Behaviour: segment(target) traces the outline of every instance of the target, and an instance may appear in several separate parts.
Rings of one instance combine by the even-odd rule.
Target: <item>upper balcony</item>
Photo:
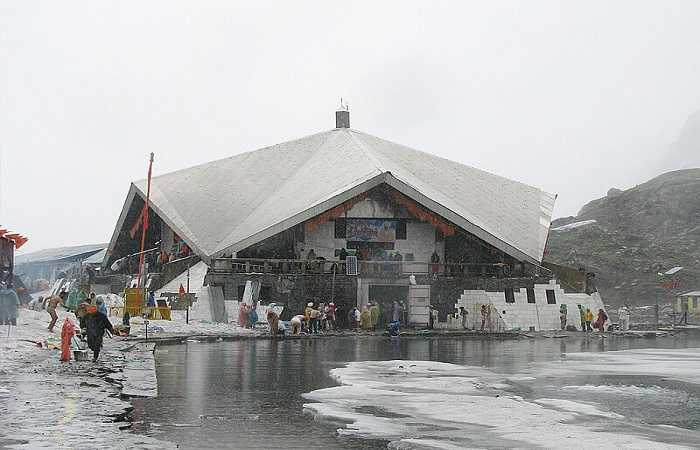
[[[476,277],[497,278],[550,276],[551,272],[543,267],[526,266],[523,271],[518,267],[515,271],[509,265],[501,263],[486,264],[468,263],[435,263],[427,261],[357,261],[357,276],[371,278],[393,278],[406,277],[412,275],[431,275],[437,277]],[[311,260],[285,259],[223,258],[212,259],[211,271],[215,273],[268,274],[317,274],[338,275],[355,274],[351,267],[348,271],[348,264],[353,265],[349,260],[327,260],[323,259]]]

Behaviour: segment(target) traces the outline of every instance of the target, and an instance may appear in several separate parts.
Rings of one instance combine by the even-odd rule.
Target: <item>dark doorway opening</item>
[[[391,320],[393,311],[393,302],[398,301],[404,309],[408,307],[408,286],[394,285],[369,285],[369,301],[372,303],[379,303],[381,311],[378,324],[378,329],[384,329]]]

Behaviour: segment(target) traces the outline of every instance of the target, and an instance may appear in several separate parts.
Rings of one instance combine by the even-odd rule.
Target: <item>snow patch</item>
[[[345,367],[331,370],[331,374],[342,386],[317,390],[304,395],[305,399],[316,402],[304,404],[305,410],[313,414],[316,419],[340,425],[338,434],[364,438],[378,438],[392,441],[389,448],[439,448],[444,449],[491,446],[504,447],[525,447],[580,446],[581,441],[592,447],[616,449],[621,448],[640,449],[685,448],[675,445],[657,442],[648,437],[609,431],[622,416],[601,410],[594,405],[567,400],[547,399],[528,401],[503,389],[509,382],[507,377],[482,368],[426,361],[369,361],[348,363]]]
[[[551,228],[551,231],[559,231],[563,232],[568,231],[588,225],[598,222],[594,219],[591,220],[588,220],[576,222],[561,226],[553,228]]]

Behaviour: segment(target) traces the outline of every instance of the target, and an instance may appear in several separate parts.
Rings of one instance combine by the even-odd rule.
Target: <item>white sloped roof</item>
[[[153,209],[204,259],[239,250],[321,213],[381,183],[386,183],[468,231],[515,257],[536,262],[541,261],[548,233],[555,196],[536,188],[350,129],[340,128],[156,177],[152,179],[151,200]],[[145,198],[146,181],[142,180],[132,185],[132,192]],[[126,210],[131,202],[127,199]]]
[[[107,247],[107,244],[90,244],[84,245],[46,249],[26,254],[17,254],[14,261],[16,265],[29,263],[50,262],[56,262],[68,259],[76,259],[82,256],[86,258],[101,251]]]

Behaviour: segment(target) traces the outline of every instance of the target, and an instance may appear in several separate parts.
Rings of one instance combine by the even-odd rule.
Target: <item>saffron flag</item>
[[[129,232],[131,239],[134,239],[136,234],[139,230],[142,224],[144,224],[145,228],[148,228],[146,210],[145,204],[144,207],[141,211],[138,218],[131,228]]]
[[[179,296],[180,298],[184,298],[185,294],[185,290],[182,284],[180,284],[179,291]]]

